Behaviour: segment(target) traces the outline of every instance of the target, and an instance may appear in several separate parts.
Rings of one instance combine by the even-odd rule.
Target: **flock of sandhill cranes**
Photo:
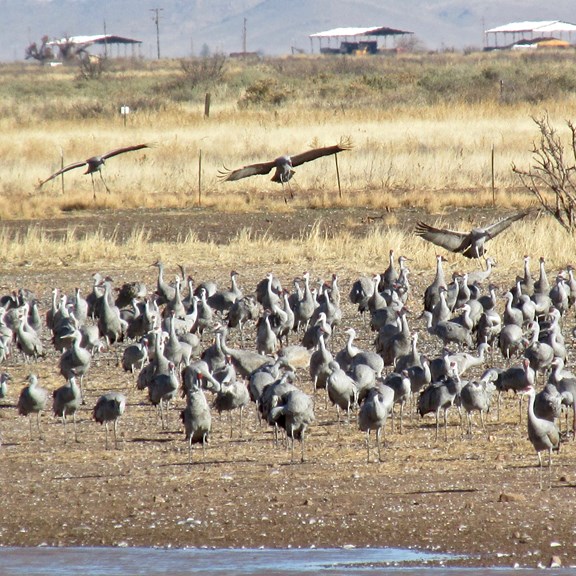
[[[241,411],[252,401],[261,420],[273,426],[275,439],[283,428],[294,458],[294,442],[300,440],[302,462],[305,458],[305,438],[314,420],[320,390],[336,408],[339,429],[343,411],[349,424],[356,409],[358,428],[366,434],[367,458],[370,462],[371,432],[375,433],[379,461],[382,447],[381,435],[389,418],[398,419],[397,431],[404,432],[404,411],[435,414],[437,440],[443,413],[444,437],[448,438],[447,413],[455,405],[467,415],[466,432],[472,434],[472,413],[479,411],[482,425],[497,392],[499,417],[501,393],[512,390],[520,395],[520,420],[523,394],[529,396],[528,435],[538,455],[542,485],[542,452],[548,451],[548,467],[560,442],[558,424],[562,410],[576,410],[576,376],[564,368],[568,358],[562,328],[565,317],[576,298],[576,283],[572,267],[558,274],[552,284],[548,281],[544,258],[540,258],[538,279],[532,279],[529,256],[525,256],[523,272],[500,298],[490,283],[494,260],[486,259],[486,268],[455,276],[449,283],[445,277],[442,256],[437,256],[435,277],[424,293],[422,318],[427,327],[419,332],[409,327],[408,297],[413,311],[418,300],[409,281],[408,259],[391,253],[386,271],[354,281],[347,296],[365,318],[364,327],[375,335],[373,349],[357,347],[357,331],[347,327],[337,276],[316,286],[307,272],[294,280],[294,291],[287,291],[272,272],[260,281],[252,293],[246,294],[239,288],[237,271],[230,272],[231,286],[222,290],[213,282],[194,283],[183,268],[173,284],[166,282],[163,262],[154,263],[158,270],[156,290],[151,294],[143,282],[126,283],[114,293],[112,280],[95,273],[91,292],[84,299],[79,288],[71,297],[53,290],[51,307],[41,315],[36,297],[22,288],[0,299],[0,362],[16,362],[20,354],[26,362],[38,361],[54,348],[59,355],[58,367],[65,383],[52,391],[52,410],[65,424],[71,417],[76,437],[76,415],[85,400],[83,381],[90,373],[93,356],[104,349],[112,349],[124,370],[135,373],[138,389],[147,392],[149,402],[156,407],[161,427],[167,429],[171,403],[183,397],[186,403],[180,414],[192,461],[192,444],[205,445],[212,428],[212,409],[222,412]],[[40,435],[40,413],[48,408],[49,394],[40,384],[31,364],[31,374],[16,403],[19,415],[35,416]],[[117,422],[126,410],[126,396],[116,391],[100,396],[92,411],[94,420],[105,425],[108,449],[108,424],[113,424],[114,442],[118,448]],[[340,351],[331,351],[334,330],[345,332],[346,342]],[[422,354],[417,348],[422,338],[442,353]],[[306,393],[299,381],[304,370],[310,375],[313,393]],[[0,397],[6,397],[10,376],[4,372],[0,378]],[[255,324],[255,342],[246,343],[249,324]],[[229,333],[236,333],[241,345],[235,348],[229,344]],[[473,367],[482,372],[479,378],[464,380]],[[576,417],[571,431],[566,436],[576,433]],[[498,349],[504,361],[495,361]],[[298,343],[288,343],[295,334]]]

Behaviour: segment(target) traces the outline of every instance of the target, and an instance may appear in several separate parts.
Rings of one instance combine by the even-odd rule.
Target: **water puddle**
[[[295,574],[319,573],[324,575],[377,574],[393,572],[404,575],[422,575],[424,570],[432,571],[435,576],[463,574],[467,576],[507,576],[513,573],[517,576],[520,571],[511,569],[461,568],[445,567],[431,564],[455,559],[452,555],[406,549],[384,548],[292,549],[180,549],[122,548],[40,548],[0,548],[0,576],[114,576],[161,575],[180,576],[194,574],[206,576],[240,575],[259,576],[279,576]],[[522,570],[522,574],[534,572]]]

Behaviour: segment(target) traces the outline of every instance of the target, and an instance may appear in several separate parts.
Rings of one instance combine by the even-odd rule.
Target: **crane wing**
[[[120,148],[107,152],[101,156],[102,159],[106,159],[126,152],[135,151],[145,148],[149,148],[151,146],[147,144],[139,144],[137,145],[129,146]]]
[[[423,222],[418,222],[416,226],[415,234],[429,241],[450,251],[459,253],[464,251],[470,244],[470,235],[467,233],[458,232],[447,229],[441,229],[433,227]]]
[[[351,149],[352,145],[346,142],[343,142],[337,145],[313,149],[307,151],[290,157],[293,168],[307,162],[312,161],[318,158],[339,153],[339,152]]]
[[[489,226],[485,229],[488,237],[492,238],[500,233],[510,226],[513,222],[521,219],[530,213],[528,211],[524,211],[510,216],[499,221]]]
[[[39,183],[38,188],[42,187],[45,183],[68,171],[73,169],[83,167],[86,165],[86,161],[79,161],[81,162],[76,162],[68,165],[62,168],[44,180]]]
[[[219,171],[219,179],[223,181],[234,181],[255,175],[265,175],[269,173],[275,165],[275,161],[251,164],[235,170],[229,170],[225,168],[221,171]]]

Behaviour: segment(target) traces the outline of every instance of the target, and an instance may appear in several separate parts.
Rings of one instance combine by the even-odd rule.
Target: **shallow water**
[[[446,561],[455,557],[446,554],[394,548],[380,549],[369,548],[333,549],[163,549],[138,548],[0,548],[0,576],[77,576],[130,576],[142,575],[151,576],[168,574],[174,576],[197,574],[216,576],[235,574],[254,576],[278,576],[294,574],[319,573],[331,576],[335,575],[395,573],[406,575],[422,575],[424,570],[432,571],[435,576],[463,574],[470,576],[502,576],[537,573],[531,570],[471,568],[431,567],[430,562]]]

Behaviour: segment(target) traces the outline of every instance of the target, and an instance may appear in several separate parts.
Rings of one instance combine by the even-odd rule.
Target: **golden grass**
[[[552,123],[562,131],[566,111],[573,107],[574,96],[533,104],[501,105],[497,98],[476,104],[442,102],[432,105],[355,106],[351,97],[350,107],[331,108],[317,105],[317,95],[287,101],[281,108],[238,109],[236,92],[226,85],[215,93],[210,119],[204,119],[201,102],[168,103],[165,107],[135,109],[125,128],[115,105],[106,114],[52,118],[48,112],[51,96],[43,103],[47,112],[42,122],[26,118],[26,101],[8,96],[1,106],[5,113],[0,121],[0,219],[54,217],[63,211],[141,207],[184,207],[198,204],[199,157],[202,152],[202,205],[227,211],[288,210],[280,187],[263,175],[235,182],[219,182],[217,175],[222,166],[232,168],[273,158],[284,153],[298,153],[310,147],[337,143],[343,136],[351,139],[355,148],[338,156],[343,198],[338,195],[334,158],[330,157],[297,168],[293,184],[296,197],[292,207],[363,206],[382,208],[419,205],[434,214],[452,206],[489,206],[492,202],[491,181],[491,148],[495,149],[495,180],[498,206],[513,208],[529,203],[525,196],[516,194],[521,184],[511,170],[511,163],[524,167],[530,165],[532,142],[539,137],[531,116],[548,112]],[[65,174],[65,192],[62,196],[60,178],[37,190],[37,183],[59,168],[64,163],[81,160],[116,147],[139,142],[153,143],[153,148],[111,158],[104,169],[104,176],[113,193],[107,196],[97,176],[97,200],[93,203],[91,179],[79,168]],[[118,74],[127,78],[113,97],[120,105],[123,97],[134,97],[141,77],[153,74],[169,78],[178,73],[178,63],[167,62],[165,67],[146,63]],[[46,71],[33,67],[0,70],[6,82],[35,81],[49,91],[53,82],[74,81],[71,70]],[[77,85],[78,96],[65,102],[72,112],[110,104],[96,89],[91,96],[83,85]],[[439,59],[439,66],[450,66],[454,59]]]
[[[195,267],[206,269],[233,269],[241,261],[243,267],[269,268],[282,267],[344,271],[349,274],[367,274],[381,271],[386,267],[389,250],[394,249],[397,254],[404,254],[410,258],[410,268],[416,272],[433,270],[436,253],[444,253],[448,258],[447,269],[462,271],[474,269],[477,264],[458,255],[450,254],[415,236],[411,230],[403,230],[395,226],[392,217],[388,223],[372,227],[365,236],[358,237],[351,231],[332,234],[321,219],[306,233],[289,240],[277,240],[270,233],[256,234],[249,228],[242,228],[228,244],[200,241],[195,233],[185,231],[176,243],[152,241],[147,227],[137,228],[122,242],[117,230],[107,235],[101,229],[91,233],[81,233],[73,226],[68,228],[62,240],[53,240],[38,226],[30,226],[26,233],[13,235],[0,227],[0,249],[5,256],[3,266],[6,271],[28,266],[41,270],[62,266],[80,269],[94,267],[125,270],[146,267],[155,258],[160,258],[167,263],[193,262]],[[531,220],[518,222],[489,244],[490,253],[497,261],[500,269],[520,272],[523,256],[528,253],[534,257],[545,254],[549,271],[563,269],[576,251],[576,239],[572,238],[547,215]],[[457,228],[467,232],[474,223],[463,221]],[[445,223],[441,217],[431,222],[442,227]]]

